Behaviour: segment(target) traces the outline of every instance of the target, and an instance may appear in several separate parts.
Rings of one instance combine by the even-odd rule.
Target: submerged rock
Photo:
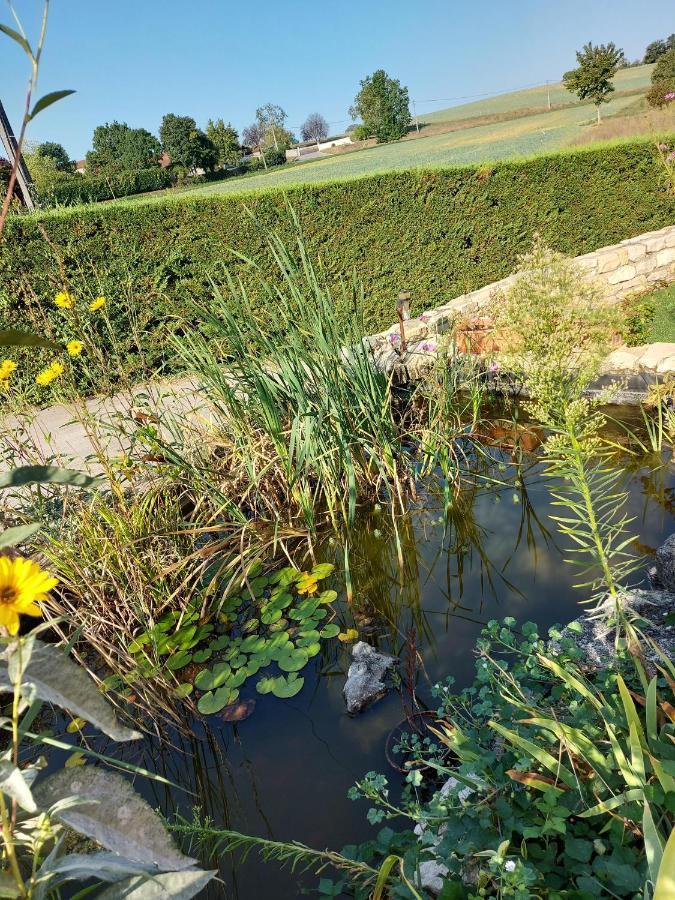
[[[396,658],[379,652],[363,641],[359,641],[354,646],[352,650],[353,661],[349,668],[346,682],[343,691],[348,713],[352,715],[359,713],[367,706],[384,696],[390,687],[385,681],[386,675],[399,663]]]

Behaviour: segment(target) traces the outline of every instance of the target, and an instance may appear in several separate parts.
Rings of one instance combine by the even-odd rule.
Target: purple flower
[[[675,100],[675,91],[665,94],[665,99],[666,101],[670,101]]]
[[[675,162],[675,151],[673,151],[666,157],[666,161],[669,162]]]
[[[500,367],[498,363],[496,362],[492,362],[489,367],[489,371],[492,373],[495,373],[499,371]]]
[[[419,348],[422,352],[435,352],[437,348],[436,342],[428,341],[422,343]]]
[[[394,346],[400,343],[400,337],[397,333],[393,333],[389,335],[389,341],[392,346]]]
[[[425,312],[419,316],[419,321],[423,323],[425,323],[429,321],[431,317],[430,313]]]

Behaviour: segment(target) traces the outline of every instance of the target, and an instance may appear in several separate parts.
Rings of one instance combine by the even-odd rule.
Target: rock
[[[448,874],[448,868],[434,860],[429,860],[419,863],[419,886],[433,896],[436,896],[443,888],[445,878]]]
[[[675,611],[675,593],[662,590],[650,590],[635,589],[625,591],[621,597],[622,603],[650,624],[640,629],[657,644],[665,654],[671,658],[675,657],[675,626],[665,623],[666,616]],[[611,666],[615,655],[615,628],[606,624],[607,617],[613,615],[614,599],[608,598],[601,608],[597,617],[592,618],[587,614],[581,616],[563,630],[563,635],[572,638],[584,652],[588,663],[599,668]],[[645,659],[649,661],[658,661],[658,656],[647,646],[644,650]],[[551,641],[550,648],[555,651],[557,644]]]
[[[390,688],[384,680],[388,672],[398,664],[398,660],[394,657],[379,652],[363,641],[359,641],[353,646],[352,653],[353,661],[349,668],[346,682],[343,691],[348,713],[352,715],[360,712],[367,706],[384,696]]]
[[[656,550],[656,582],[663,590],[675,593],[675,532]]]

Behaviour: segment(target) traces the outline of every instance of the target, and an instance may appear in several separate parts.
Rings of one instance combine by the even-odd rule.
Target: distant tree
[[[669,51],[675,49],[675,33],[674,33],[664,40],[657,40],[649,44],[645,50],[644,63],[649,64],[656,63],[660,57],[664,55]]]
[[[647,95],[647,101],[653,107],[664,107],[668,102],[665,98],[669,94],[675,91],[675,49],[671,49],[659,58],[655,66],[651,76],[652,86]]]
[[[285,127],[285,122],[288,116],[280,106],[271,103],[267,103],[256,110],[256,121],[262,128],[267,140],[272,142],[277,150],[280,149],[279,138],[279,134]]]
[[[263,147],[265,140],[265,128],[257,121],[243,129],[242,134],[242,142],[253,150],[261,153],[265,169],[267,165],[263,151]]]
[[[139,171],[157,164],[161,151],[159,142],[155,136],[144,128],[132,128],[125,123],[115,121],[96,127],[93,136],[93,150],[88,153],[86,158],[88,171],[113,173]]]
[[[397,140],[406,134],[411,121],[408,89],[401,86],[400,82],[388,76],[381,68],[360,82],[361,87],[350,110],[350,114],[353,119],[361,118],[369,133],[374,134],[378,142]]]
[[[580,100],[590,99],[596,106],[598,124],[600,121],[600,107],[602,103],[608,102],[610,94],[615,90],[612,81],[621,62],[624,58],[623,51],[616,47],[614,43],[596,46],[589,42],[576,55],[578,67],[565,73],[563,77],[563,82],[566,89],[572,93],[576,93]]]
[[[54,160],[57,170],[66,173],[72,173],[74,170],[74,166],[66,150],[60,143],[52,142],[43,142],[36,147],[35,153],[44,158],[49,158]]]
[[[216,149],[218,156],[218,164],[221,166],[237,166],[241,157],[241,148],[239,142],[239,135],[229,122],[226,126],[222,118],[214,121],[209,119],[206,130],[206,135]]]
[[[204,132],[198,128],[194,119],[188,116],[178,116],[174,114],[167,114],[163,117],[160,129],[160,137],[163,149],[169,156],[173,165],[188,172],[193,172],[199,168],[209,171],[217,166],[218,156],[217,149]]]
[[[318,145],[321,140],[325,140],[328,136],[329,131],[328,124],[324,117],[320,113],[316,112],[310,114],[303,125],[301,131],[303,141],[315,141]]]

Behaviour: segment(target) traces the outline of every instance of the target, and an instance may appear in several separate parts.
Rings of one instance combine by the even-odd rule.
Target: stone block
[[[629,281],[637,275],[635,266],[630,264],[621,266],[607,276],[607,280],[610,285],[614,285]]]
[[[650,236],[644,236],[643,241],[645,248],[648,253],[655,253],[663,250],[666,246],[666,235],[657,232]]]
[[[675,227],[670,227],[665,236],[665,241],[666,247],[675,247]]]
[[[658,342],[648,345],[638,360],[638,365],[640,369],[655,370],[660,362],[671,355],[675,354],[675,346],[671,343],[661,342]]]
[[[646,246],[642,243],[633,243],[626,248],[629,262],[634,262],[645,257],[647,253]]]
[[[603,362],[602,369],[605,372],[629,372],[636,371],[638,367],[637,363],[639,358],[646,350],[645,346],[631,348],[619,348],[608,355]]]
[[[675,247],[668,247],[656,253],[656,265],[660,267],[672,265],[675,261]]]
[[[628,262],[628,254],[626,250],[618,250],[613,248],[605,251],[599,251],[597,255],[597,270],[599,274],[606,274],[618,269]]]
[[[675,351],[673,354],[665,357],[657,364],[656,371],[660,374],[675,374]]]

